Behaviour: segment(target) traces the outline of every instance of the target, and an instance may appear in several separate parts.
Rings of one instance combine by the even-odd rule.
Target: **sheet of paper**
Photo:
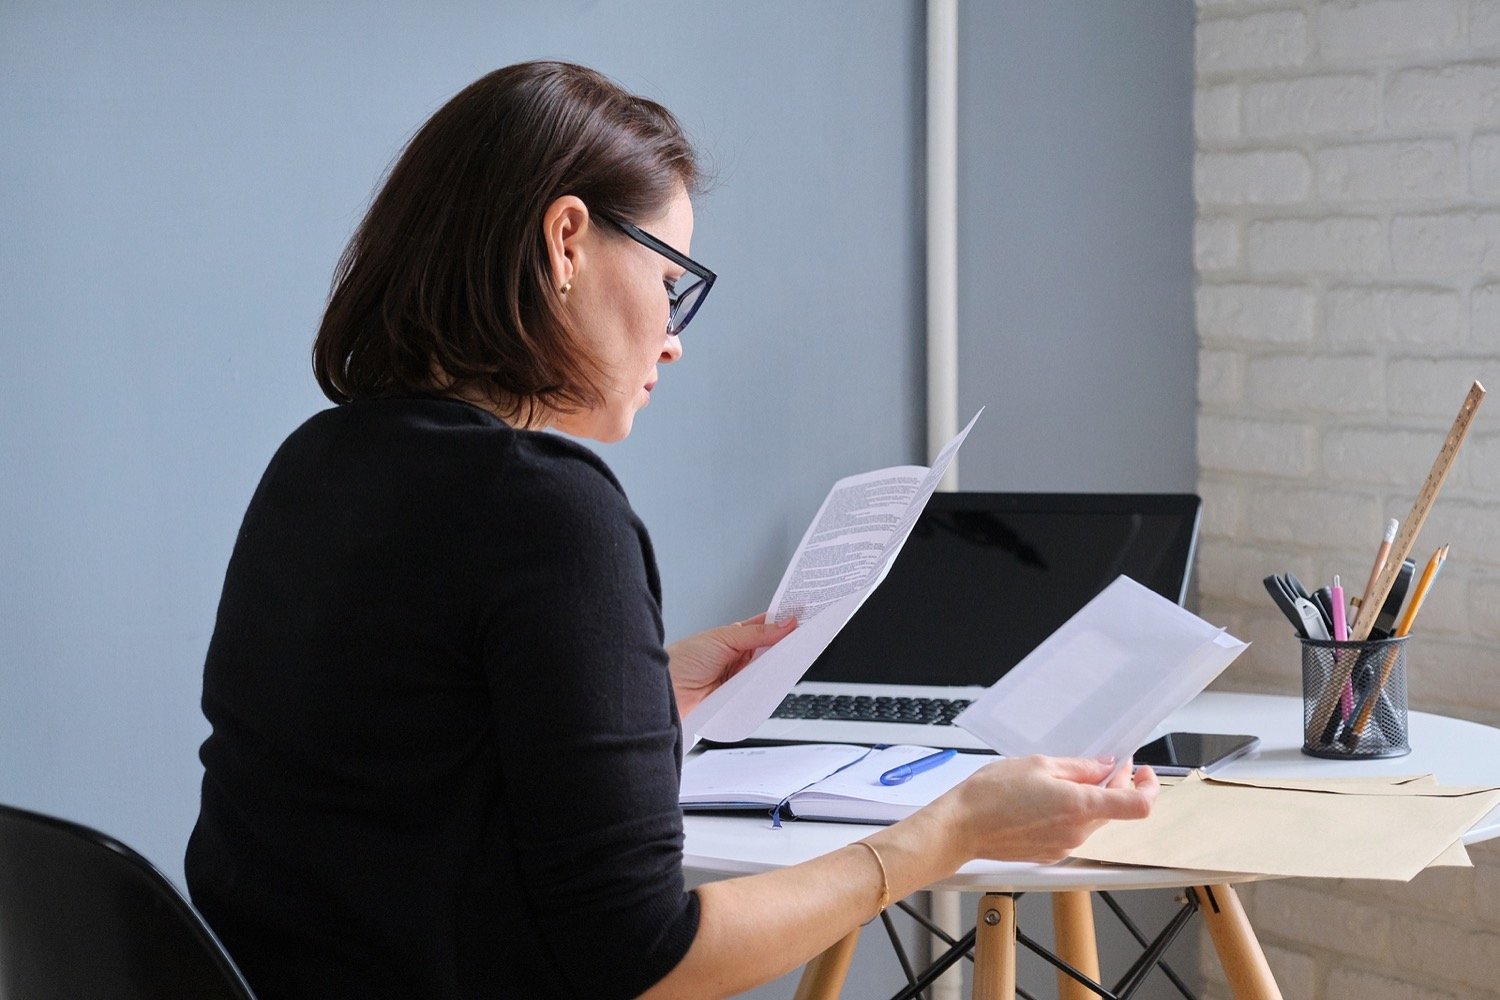
[[[767,613],[768,620],[781,621],[794,616],[801,622],[809,621],[838,600],[861,592],[891,553],[891,542],[916,497],[927,469],[919,467],[900,467],[844,478],[834,485],[805,533],[773,597]]]
[[[983,411],[983,407],[939,453],[931,467],[911,466],[893,467],[841,479],[833,486],[802,538],[772,598],[766,615],[769,621],[782,621],[791,616],[805,623],[842,598],[870,591],[883,579],[958,450]]]
[[[956,717],[955,722],[1004,755],[1017,756],[1035,753],[1068,756],[1111,754],[1123,762],[1171,714],[1200,693],[1247,645],[1127,577],[1120,576]]]
[[[1318,782],[1316,788],[1287,788],[1282,780],[1261,785],[1216,780],[1195,774],[1164,790],[1146,820],[1111,822],[1100,828],[1073,855],[1084,859],[1119,863],[1291,876],[1362,878],[1407,881],[1435,861],[1453,862],[1452,844],[1500,801],[1500,789],[1453,789],[1415,781],[1376,789],[1367,783]]]
[[[932,467],[901,466],[842,479],[835,484],[807,529],[778,586],[767,613],[768,620],[782,620],[795,613],[799,627],[775,645],[760,652],[745,668],[701,701],[682,721],[687,747],[704,738],[730,743],[748,738],[770,716],[790,690],[885,577],[925,505],[961,444],[983,412],[982,408],[940,452]]]

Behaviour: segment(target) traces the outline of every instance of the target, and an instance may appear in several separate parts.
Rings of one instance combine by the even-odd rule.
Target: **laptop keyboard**
[[[966,699],[952,699],[881,696],[877,697],[822,694],[796,694],[787,696],[773,714],[773,718],[948,725],[952,725],[954,718],[972,702]]]

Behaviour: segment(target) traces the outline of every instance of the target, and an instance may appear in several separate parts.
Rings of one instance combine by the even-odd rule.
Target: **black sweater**
[[[677,802],[682,740],[662,642],[659,580],[647,535],[606,466],[589,451],[553,435],[514,431],[478,408],[448,400],[406,399],[352,403],[316,415],[289,437],[272,460],[248,508],[228,569],[205,667],[203,706],[213,731],[203,746],[202,806],[185,861],[190,894],[263,1000],[310,997],[629,997],[641,992],[677,965],[697,931],[697,902],[682,886],[682,817]]]

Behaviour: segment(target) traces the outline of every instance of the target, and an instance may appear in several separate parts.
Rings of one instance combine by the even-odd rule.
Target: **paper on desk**
[[[1225,780],[1194,774],[1161,793],[1148,819],[1105,823],[1073,855],[1078,858],[1119,863],[1287,876],[1362,878],[1407,881],[1433,863],[1462,864],[1451,845],[1500,801],[1500,789],[1455,788],[1401,779],[1386,779],[1396,784],[1374,785],[1367,781],[1329,780],[1312,782]]]
[[[1355,794],[1366,795],[1460,797],[1488,789],[1465,786],[1444,786],[1437,784],[1435,777],[1429,774],[1405,777],[1371,776],[1312,779],[1233,777],[1215,775],[1207,779],[1217,785],[1238,786],[1327,794]]]
[[[1438,789],[1436,777],[1430,774],[1405,777],[1376,776],[1346,777],[1340,780],[1349,785],[1362,784],[1366,787],[1417,785],[1425,786],[1430,789]],[[1461,838],[1456,840],[1428,865],[1428,867],[1473,867],[1472,861]]]
[[[939,453],[931,467],[900,466],[849,477],[835,483],[803,536],[766,611],[768,621],[798,620],[798,628],[774,646],[761,651],[750,664],[697,705],[682,721],[688,747],[701,738],[730,742],[745,739],[769,717],[790,690],[885,577],[920,514],[968,434],[983,411],[983,407]]]
[[[1359,777],[1336,778],[1334,787],[1329,789],[1327,780],[1311,780],[1307,778],[1228,778],[1216,774],[1213,780],[1221,784],[1244,784],[1261,789],[1286,789],[1295,792],[1327,792],[1342,793],[1357,792],[1361,795],[1410,795],[1413,789],[1422,789],[1423,795],[1473,795],[1474,790],[1469,787],[1441,786],[1434,775],[1420,774],[1402,778],[1389,775],[1363,775]],[[1455,840],[1427,868],[1472,868],[1476,865],[1470,858],[1463,841]]]
[[[1145,742],[1162,721],[1197,695],[1248,645],[1127,577],[1120,576],[996,682],[954,721],[1005,756],[1040,754],[1091,757],[1108,753],[1123,761]]]
[[[1457,796],[1473,794],[1474,788],[1438,785],[1434,774],[1401,777],[1375,775],[1338,778],[1334,792],[1357,792],[1361,794],[1410,794],[1412,789],[1420,787],[1424,794]],[[1254,787],[1328,792],[1327,780],[1264,778],[1233,778],[1215,776],[1212,780],[1222,784],[1242,784]],[[1461,839],[1456,839],[1427,867],[1472,867],[1472,862]]]
[[[1456,795],[1471,794],[1473,789],[1450,786],[1439,786],[1433,774],[1405,776],[1370,775],[1362,776],[1347,776],[1336,779],[1336,792],[1358,792],[1362,794],[1409,794],[1411,788],[1422,787],[1427,794],[1442,795]],[[1215,775],[1212,780],[1225,785],[1243,784],[1255,787],[1315,791],[1327,791],[1327,780],[1264,778],[1232,778]],[[1462,841],[1456,840],[1427,867],[1472,867],[1472,862]]]

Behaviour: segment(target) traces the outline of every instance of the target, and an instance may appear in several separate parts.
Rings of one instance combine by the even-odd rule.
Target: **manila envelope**
[[[1500,789],[1439,786],[1429,778],[1364,778],[1311,781],[1275,779],[1215,779],[1195,773],[1162,792],[1147,820],[1107,822],[1073,853],[1073,857],[1114,863],[1286,876],[1360,878],[1408,881],[1429,864],[1467,864],[1460,840],[1462,834],[1500,802]]]

